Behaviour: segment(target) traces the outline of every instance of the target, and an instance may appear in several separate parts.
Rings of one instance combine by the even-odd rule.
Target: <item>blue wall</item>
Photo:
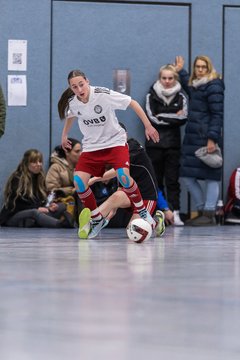
[[[8,107],[5,135],[0,139],[0,202],[5,181],[16,166],[26,149],[33,147],[43,151],[46,169],[51,149],[60,142],[60,136],[63,125],[58,118],[56,105],[60,94],[67,86],[66,78],[69,71],[74,68],[81,68],[86,72],[92,84],[113,87],[112,73],[114,68],[129,68],[131,72],[131,96],[137,100],[144,106],[145,95],[150,85],[156,77],[160,66],[173,61],[177,53],[185,56],[187,68],[195,56],[201,53],[210,56],[217,70],[224,75],[226,87],[224,133],[224,149],[225,161],[223,175],[223,189],[225,194],[230,173],[236,166],[240,165],[240,124],[238,120],[239,108],[239,81],[234,81],[233,69],[238,69],[240,46],[240,2],[235,0],[219,0],[203,1],[196,0],[189,2],[179,1],[151,2],[147,1],[136,4],[132,1],[119,3],[109,2],[38,0],[0,0],[0,79],[5,95],[7,95],[7,75],[16,73],[7,70],[7,48],[9,39],[23,39],[28,41],[28,64],[27,71],[18,73],[27,75],[28,97],[27,107]],[[144,142],[143,126],[130,110],[118,114],[128,128],[130,135],[137,137],[140,141]],[[186,193],[183,187],[182,198],[182,209],[186,211]],[[71,135],[81,138],[76,125]]]

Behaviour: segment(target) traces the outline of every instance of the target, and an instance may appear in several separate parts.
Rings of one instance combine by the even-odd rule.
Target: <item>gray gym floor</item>
[[[89,360],[94,359],[117,360],[235,360],[240,358],[240,226],[219,226],[214,228],[168,227],[162,238],[153,238],[143,244],[136,244],[127,239],[125,229],[104,229],[98,239],[78,241],[76,230],[69,230],[0,228],[0,360],[7,360]]]

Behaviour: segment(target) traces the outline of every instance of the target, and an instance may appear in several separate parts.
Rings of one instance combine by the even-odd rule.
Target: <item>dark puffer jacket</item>
[[[196,88],[187,85],[189,77],[186,71],[183,70],[179,73],[182,86],[189,95],[189,115],[187,124],[185,130],[185,134],[182,147],[182,154],[180,176],[185,177],[192,177],[203,180],[207,179],[219,181],[221,178],[222,168],[211,168],[205,164],[194,155],[195,151],[201,147],[207,145],[208,138],[212,140],[222,148],[222,136],[223,116],[224,94],[224,82],[220,79],[216,79],[212,80],[207,83]]]

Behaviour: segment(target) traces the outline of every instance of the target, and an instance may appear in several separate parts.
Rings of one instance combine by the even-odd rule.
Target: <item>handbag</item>
[[[223,159],[220,147],[216,143],[216,148],[214,152],[210,153],[208,153],[207,148],[207,146],[202,147],[195,151],[195,156],[201,160],[203,162],[210,167],[214,168],[218,168],[222,166],[223,162]]]

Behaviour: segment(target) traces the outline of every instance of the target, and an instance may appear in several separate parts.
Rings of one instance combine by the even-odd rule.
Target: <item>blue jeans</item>
[[[211,180],[206,180],[204,181],[205,185],[205,192],[199,182],[196,178],[192,178],[188,177],[189,178],[183,178],[183,180],[196,206],[197,210],[210,210],[214,211],[216,209],[216,205],[219,197],[220,187],[220,183],[219,181]]]

